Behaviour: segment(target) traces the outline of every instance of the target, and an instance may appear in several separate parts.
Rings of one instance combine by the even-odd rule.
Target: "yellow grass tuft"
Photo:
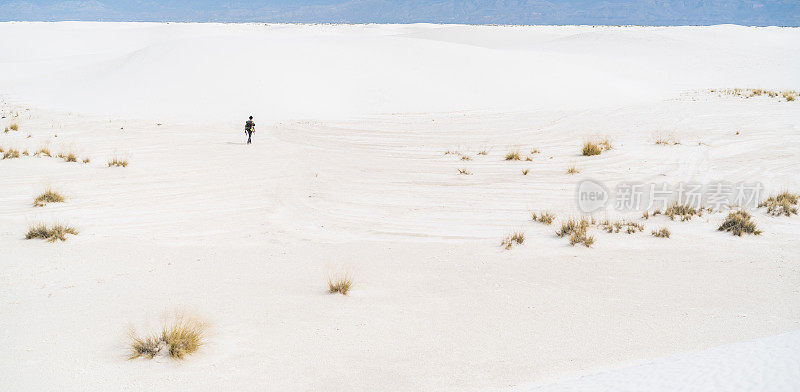
[[[114,158],[108,161],[108,167],[116,166],[119,167],[125,167],[128,165],[128,161],[115,157]]]
[[[20,156],[20,152],[16,149],[10,148],[3,153],[3,158],[1,159],[8,159],[19,158]]]
[[[26,239],[30,239],[39,238],[47,240],[49,242],[54,242],[58,240],[62,241],[66,241],[66,234],[78,235],[78,231],[74,228],[70,226],[65,226],[58,224],[49,227],[42,223],[30,227],[28,232],[26,235]]]
[[[744,234],[760,235],[761,231],[757,229],[756,224],[751,219],[750,214],[745,211],[734,211],[729,213],[726,219],[718,229],[720,231],[725,231],[730,232],[734,235],[741,237]]]
[[[90,158],[87,157],[83,159],[82,162],[85,164],[90,162]]]
[[[676,216],[680,217],[682,222],[683,221],[691,220],[695,215],[700,216],[702,215],[702,208],[698,210],[688,204],[682,204],[676,201],[671,205],[665,209],[664,214],[670,218],[670,220],[674,220]]]
[[[163,327],[160,334],[155,334],[145,337],[140,337],[131,330],[130,337],[131,341],[129,345],[130,352],[129,359],[133,359],[141,357],[152,358],[163,352],[170,357],[176,359],[184,359],[188,356],[196,352],[205,344],[205,340],[207,325],[195,319],[189,319],[179,318],[168,326]]]
[[[505,155],[505,160],[520,160],[522,159],[520,154],[519,151],[511,151]]]
[[[530,169],[523,169],[522,171],[523,175],[527,175],[528,174]]]
[[[525,234],[521,232],[515,232],[505,237],[501,243],[501,244],[506,250],[510,250],[515,244],[520,245],[524,243],[525,239]]]
[[[594,238],[588,234],[589,221],[584,218],[578,219],[571,218],[566,222],[562,223],[560,230],[556,232],[557,236],[560,237],[569,236],[570,245],[582,244],[587,247],[590,247],[594,242]]]
[[[584,143],[581,151],[583,156],[589,156],[598,155],[605,151],[612,149],[612,145],[608,139],[597,139],[595,140],[588,140]]]
[[[575,174],[579,173],[579,170],[575,167],[577,166],[573,165],[569,167],[567,171],[567,174]]]
[[[458,169],[457,169],[459,174],[466,175],[471,175],[474,174],[467,169],[465,168],[460,168]]]
[[[542,212],[538,213],[534,212],[531,213],[532,217],[533,220],[544,224],[549,225],[554,221],[555,217],[555,215],[548,211],[544,211],[546,212]]]
[[[67,153],[63,153],[58,156],[58,157],[63,159],[67,162],[77,162],[77,157],[73,152],[69,152]]]
[[[665,227],[658,229],[651,232],[651,236],[652,235],[659,238],[670,238],[671,233],[670,230]]]
[[[34,206],[41,207],[48,203],[64,202],[65,200],[64,196],[55,191],[51,189],[47,189],[46,191],[37,196],[34,200]]]
[[[353,283],[352,279],[349,275],[345,274],[344,276],[335,279],[329,277],[328,282],[329,293],[332,294],[336,293],[340,293],[343,295],[347,295]]]
[[[480,150],[482,151],[478,152],[478,155],[484,155],[482,156],[488,155],[488,151],[486,150]]]
[[[781,216],[779,215],[789,216],[798,214],[797,204],[800,198],[800,195],[791,193],[787,191],[785,191],[779,194],[771,196],[759,204],[759,207],[766,207],[768,213],[774,216]]]
[[[49,148],[45,147],[43,147],[39,149],[34,155],[41,155],[49,157],[51,157],[51,154]]]
[[[17,123],[13,123],[7,128],[10,129],[12,131],[18,131],[19,127]]]

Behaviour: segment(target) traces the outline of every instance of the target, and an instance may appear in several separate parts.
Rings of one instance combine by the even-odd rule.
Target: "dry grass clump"
[[[152,358],[166,350],[164,353],[170,357],[176,359],[183,359],[187,356],[197,352],[205,342],[205,337],[207,325],[195,319],[186,319],[180,318],[170,325],[163,328],[161,334],[155,334],[143,338],[138,336],[132,331],[130,335],[131,341],[129,345],[130,353],[129,359],[133,359],[141,357]]]
[[[573,165],[569,167],[567,171],[567,174],[571,174],[570,175],[579,173],[579,170],[575,167],[577,166]]]
[[[42,223],[30,227],[28,232],[26,235],[26,239],[30,239],[39,238],[47,240],[49,242],[54,242],[58,240],[66,241],[66,234],[78,235],[78,231],[74,227],[57,224],[50,227]]]
[[[538,213],[534,212],[531,213],[532,217],[533,220],[544,224],[549,225],[555,220],[555,215],[548,211],[544,211],[546,212],[542,212]]]
[[[671,233],[670,230],[665,227],[663,227],[658,230],[655,230],[651,232],[652,235],[659,238],[670,238]]]
[[[461,160],[471,160],[472,158],[470,156],[466,155],[462,155],[461,158]]]
[[[4,133],[8,133],[10,131],[18,131],[19,127],[17,123],[13,123],[6,127],[5,126]]]
[[[528,174],[530,169],[523,169],[522,172],[523,175],[527,175]]]
[[[746,233],[747,234],[760,235],[761,231],[757,229],[756,224],[751,219],[751,215],[745,211],[738,211],[730,212],[723,223],[718,229],[720,231],[728,231],[737,236],[741,236]]]
[[[43,147],[39,149],[34,155],[41,155],[49,157],[51,157],[51,154],[49,148],[45,147]]]
[[[3,153],[3,158],[1,159],[8,159],[19,158],[20,156],[20,152],[16,149],[10,148]]]
[[[466,175],[471,175],[474,174],[467,169],[465,168],[460,168],[458,169],[457,169],[459,174]]]
[[[332,294],[336,293],[340,293],[343,295],[347,295],[353,283],[352,279],[349,275],[345,274],[344,276],[334,279],[329,277],[328,282],[329,293]]]
[[[477,153],[479,155],[484,155],[482,156],[488,155],[488,151],[486,150],[482,150]]]
[[[58,155],[58,157],[63,159],[67,162],[77,162],[77,157],[73,152],[69,152],[67,153],[62,153]]]
[[[90,158],[87,157],[83,159],[82,162],[85,164],[90,162]]]
[[[599,225],[602,229],[609,233],[618,233],[624,229],[627,234],[632,234],[643,231],[644,227],[640,224],[635,222],[619,221],[613,222],[613,223],[608,220],[606,220]]]
[[[800,195],[791,193],[787,191],[785,191],[779,194],[771,196],[757,206],[762,207],[766,207],[768,213],[774,216],[778,216],[782,215],[789,216],[798,214],[798,210],[796,206],[800,197]]]
[[[519,151],[511,151],[505,155],[505,160],[520,160],[522,159],[520,154]]]
[[[557,236],[560,237],[569,236],[570,245],[582,244],[587,247],[590,247],[594,242],[593,236],[588,235],[587,231],[590,223],[584,217],[579,220],[571,218],[566,222],[562,223],[560,230],[556,232]]]
[[[34,200],[34,206],[41,207],[48,203],[64,202],[65,200],[64,196],[55,191],[51,189],[47,189],[46,191],[37,196]]]
[[[30,155],[28,151],[29,150],[24,150],[22,153],[23,156],[28,156]]]
[[[537,148],[533,148],[531,151],[531,154],[539,154],[540,152],[541,151]]]
[[[589,140],[584,143],[582,149],[582,155],[589,156],[598,155],[605,151],[612,149],[611,142],[607,139],[598,139],[596,140]]]
[[[660,134],[656,136],[655,144],[658,145],[662,145],[666,146],[673,145],[680,145],[681,143],[676,139],[674,135],[670,134]]]
[[[716,93],[720,96],[724,94],[729,95],[746,98],[748,98],[765,95],[774,98],[780,95],[787,101],[794,101],[798,94],[798,92],[793,90],[778,91],[759,89],[754,89],[750,88],[746,89],[738,88],[728,89],[719,90],[713,89],[709,92]]]
[[[514,232],[502,240],[501,244],[506,250],[510,250],[515,244],[520,245],[524,243],[525,238],[525,234],[520,232]]]
[[[116,166],[119,167],[125,167],[128,165],[128,161],[115,157],[114,158],[108,161],[108,167]]]
[[[702,216],[702,208],[698,210],[688,204],[682,204],[676,201],[666,209],[665,208],[664,214],[670,218],[670,220],[674,220],[676,216],[680,217],[682,222],[683,221],[691,220],[694,215]]]

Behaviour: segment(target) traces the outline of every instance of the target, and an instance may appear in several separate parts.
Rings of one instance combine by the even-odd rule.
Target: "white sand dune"
[[[15,121],[21,130],[0,134],[0,146],[33,152],[46,144],[54,154],[67,150],[92,159],[86,164],[41,157],[0,160],[0,345],[0,383],[11,390],[126,391],[152,390],[411,391],[501,390],[544,385],[620,366],[800,330],[800,218],[772,217],[759,210],[751,211],[763,235],[738,237],[716,231],[725,214],[715,212],[685,223],[657,217],[642,221],[646,232],[632,235],[595,232],[594,248],[572,247],[554,235],[556,227],[530,222],[530,210],[551,210],[562,219],[576,215],[575,184],[590,178],[612,188],[620,182],[761,182],[767,191],[800,190],[800,103],[762,96],[748,99],[707,93],[712,88],[800,89],[800,30],[791,28],[699,27],[497,27],[418,25],[259,25],[107,23],[0,23],[0,129]],[[179,311],[197,315],[211,324],[207,346],[186,361],[125,359],[128,328],[158,328],[164,315]],[[29,224],[42,221],[72,224],[81,232],[61,244],[23,239]],[[580,142],[596,134],[610,138],[615,148],[596,157],[579,156]],[[349,271],[356,281],[348,297],[327,295],[327,276]],[[32,199],[49,185],[65,193],[68,201],[34,209]],[[608,379],[647,383],[626,370],[579,381],[579,386],[605,386]],[[511,251],[501,250],[500,239],[513,230],[524,230],[528,240]],[[243,120],[252,113],[258,124],[254,145],[244,146]],[[502,158],[509,151],[539,149],[532,162],[507,162]],[[670,133],[682,144],[668,147],[654,145],[655,133]],[[719,373],[699,384],[738,389]],[[607,211],[597,217],[640,219],[640,212]],[[649,231],[666,225],[673,232],[670,240],[651,237]],[[115,155],[130,160],[127,168],[108,168],[106,161]],[[779,373],[788,389],[798,387],[791,373]],[[748,357],[771,356],[771,343]],[[444,152],[455,149],[472,157],[469,162]],[[574,163],[582,172],[570,177],[565,170]],[[705,363],[719,357],[698,355],[691,360]],[[763,386],[755,374],[745,385]],[[457,168],[468,168],[474,175],[458,176]]]

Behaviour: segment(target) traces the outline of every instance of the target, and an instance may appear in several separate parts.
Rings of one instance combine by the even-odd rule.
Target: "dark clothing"
[[[250,130],[247,130],[246,133],[248,137],[247,144],[251,144],[251,137],[254,131]]]
[[[248,120],[247,122],[246,120],[245,130],[248,131],[253,130],[255,126],[255,124],[252,120]]]

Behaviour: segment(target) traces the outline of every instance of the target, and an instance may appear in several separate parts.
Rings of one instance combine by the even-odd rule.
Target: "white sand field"
[[[591,227],[593,247],[573,246],[555,234],[563,221],[579,214],[575,187],[587,179],[613,189],[620,184],[759,183],[766,195],[783,190],[800,192],[800,101],[762,95],[749,98],[712,92],[708,89],[757,88],[777,91],[800,90],[800,28],[694,27],[527,27],[431,25],[263,25],[107,23],[0,23],[0,130],[17,123],[19,130],[0,133],[0,147],[30,153],[0,161],[0,390],[15,391],[469,391],[588,390],[799,390],[800,216],[770,216],[763,207],[748,209],[762,234],[738,237],[717,230],[728,212],[709,212],[685,222],[608,207],[594,219],[627,219],[643,224],[644,231],[628,235]],[[177,312],[208,322],[206,345],[187,359],[128,359],[129,331],[153,332]],[[30,224],[68,223],[80,232],[60,243],[24,239]],[[581,143],[592,137],[608,138],[614,148],[597,156],[580,156]],[[327,279],[342,273],[352,276],[355,284],[347,296],[328,294]],[[67,201],[34,208],[33,199],[49,186],[65,195]],[[513,231],[525,232],[525,242],[506,251],[499,242]],[[531,211],[550,210],[558,219],[550,226],[531,221]],[[44,146],[54,155],[74,151],[79,162],[32,155]],[[244,120],[255,115],[254,144],[245,146]],[[532,161],[505,161],[504,156],[515,149]],[[670,239],[652,237],[651,230],[669,227]],[[107,167],[113,156],[129,161],[128,167]],[[666,135],[681,143],[667,146],[654,143]],[[566,174],[573,164],[581,173]]]

